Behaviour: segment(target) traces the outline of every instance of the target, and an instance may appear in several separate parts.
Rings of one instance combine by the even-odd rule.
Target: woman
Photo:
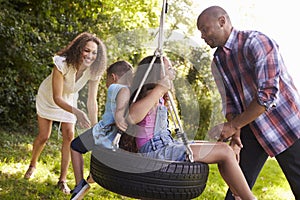
[[[175,77],[175,74],[170,62],[166,57],[163,57],[166,75],[165,77],[161,71],[162,67],[160,58],[156,58],[153,67],[139,93],[137,100],[130,104],[128,121],[132,124],[136,124],[135,131],[136,141],[137,147],[140,153],[145,156],[158,159],[181,161],[187,161],[188,159],[185,145],[173,139],[169,130],[168,129],[168,118],[167,109],[164,105],[165,100],[163,98],[167,92],[172,86],[172,81]],[[194,161],[208,163],[208,164],[217,163],[219,168],[220,173],[227,184],[234,191],[237,200],[240,196],[244,200],[253,200],[255,198],[249,188],[236,159],[233,151],[227,143],[219,142],[214,143],[206,142],[196,142],[189,144],[193,153],[193,157]],[[143,59],[139,65],[134,79],[132,84],[133,96],[135,96],[135,92],[142,80],[145,73],[148,68],[153,56],[150,56]]]
[[[50,136],[52,127],[52,122],[56,121],[61,123],[62,136],[61,163],[61,172],[58,183],[59,189],[69,195],[70,190],[66,183],[66,178],[70,160],[70,144],[74,136],[74,129],[77,118],[80,127],[85,128],[89,128],[98,122],[97,115],[98,111],[97,96],[98,86],[100,78],[105,70],[106,64],[106,49],[101,40],[94,35],[86,32],[82,32],[74,40],[70,42],[68,46],[60,51],[53,57],[54,67],[52,72],[41,84],[39,88],[36,100],[37,116],[38,120],[39,132],[34,141],[31,161],[29,167],[24,176],[27,180],[32,176],[36,168],[37,161],[46,143]],[[84,112],[77,108],[78,92],[85,86],[88,81],[88,97],[87,101],[88,117]]]

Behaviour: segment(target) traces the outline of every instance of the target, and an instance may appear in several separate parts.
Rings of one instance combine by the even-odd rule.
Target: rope
[[[167,0],[164,0],[161,12],[160,21],[159,33],[158,38],[158,48],[155,50],[154,55],[149,67],[146,72],[141,82],[133,100],[133,102],[135,102],[146,79],[150,72],[157,57],[160,57],[161,61],[163,75],[165,75],[166,74],[165,69],[163,58],[163,49],[164,35],[164,31],[165,15],[167,12]],[[193,157],[193,153],[188,142],[188,139],[185,133],[181,124],[181,122],[178,115],[175,111],[176,110],[174,102],[172,95],[170,91],[168,91],[169,101],[168,99],[169,108],[171,112],[172,119],[175,125],[176,134],[178,138],[182,140],[183,143],[186,147],[186,152],[190,161],[194,163]],[[118,147],[119,149],[119,143],[122,133],[123,132],[118,132],[112,143],[112,149],[115,151]],[[176,127],[176,123],[172,114],[172,110],[174,114],[177,122],[178,127]]]
[[[147,70],[138,88],[134,98],[132,102],[132,103],[136,102],[136,100],[140,92],[142,87],[152,68],[155,61],[156,56],[153,56],[153,58],[148,69]],[[112,150],[115,151],[119,148],[119,144],[121,136],[123,133],[122,131],[118,129],[117,133],[112,143]]]
[[[149,67],[146,72],[141,82],[133,100],[133,104],[135,102],[145,81],[149,74],[152,68],[156,58],[162,56],[163,37],[163,29],[165,18],[165,13],[167,13],[167,4],[166,0],[164,0],[163,3],[160,19],[159,35],[158,42],[158,48],[155,50],[154,55]],[[121,136],[123,133],[123,132],[119,130],[112,143],[112,150],[115,151],[119,148],[119,143]],[[164,71],[164,66],[163,69]]]
[[[168,5],[167,0],[164,0],[163,3],[162,9],[161,11],[160,22],[159,33],[158,44],[157,53],[158,51],[161,55],[162,53],[163,39],[164,33],[163,35],[164,30],[165,18],[165,14],[166,14],[168,10],[167,5]]]
[[[177,137],[182,140],[182,141],[186,147],[186,152],[190,161],[193,162],[194,162],[193,155],[193,153],[188,142],[188,139],[186,134],[183,130],[183,128],[181,124],[181,122],[177,113],[176,110],[174,102],[173,97],[170,91],[168,91],[169,101],[168,99],[169,109],[172,113],[173,110],[177,123],[177,125],[180,127],[176,127],[176,125],[175,121],[174,121],[176,133]],[[154,59],[156,57],[160,57],[161,61],[162,69],[164,75],[166,74],[164,65],[163,56],[163,51],[162,49],[163,43],[165,18],[165,14],[167,13],[167,0],[164,0],[163,3],[160,20],[159,34],[158,43],[158,47],[154,54],[155,55]],[[171,113],[172,119],[173,120],[174,120],[174,117]],[[171,104],[171,108],[170,106]]]

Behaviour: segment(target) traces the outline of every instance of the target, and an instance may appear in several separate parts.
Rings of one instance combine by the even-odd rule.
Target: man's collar
[[[237,38],[238,31],[235,29],[233,27],[229,37],[228,38],[224,46],[222,46],[230,50],[233,48],[234,43],[236,36]]]

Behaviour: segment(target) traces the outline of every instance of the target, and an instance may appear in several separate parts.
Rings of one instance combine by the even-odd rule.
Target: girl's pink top
[[[142,121],[137,124],[136,131],[136,142],[138,149],[141,147],[152,138],[153,138],[155,125],[156,113],[157,109],[151,109],[146,116]]]

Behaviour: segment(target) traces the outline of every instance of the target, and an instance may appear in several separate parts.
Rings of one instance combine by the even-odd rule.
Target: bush
[[[35,109],[35,98],[39,85],[45,77],[49,75],[53,67],[52,58],[55,52],[62,48],[77,35],[81,32],[86,31],[95,33],[103,40],[110,36],[126,30],[132,29],[143,24],[147,27],[158,24],[153,22],[158,18],[155,10],[149,10],[149,4],[156,5],[156,0],[151,1],[146,4],[138,1],[125,2],[120,0],[120,2],[113,2],[109,0],[101,1],[88,0],[84,1],[32,0],[0,0],[1,9],[0,14],[0,45],[2,49],[0,52],[0,116],[1,120],[0,125],[7,130],[32,129],[35,125],[36,118]],[[144,12],[145,16],[153,16],[148,19],[131,16],[137,12]],[[115,8],[119,4],[123,10],[122,17],[116,13],[120,10]],[[121,55],[109,54],[109,60],[114,60]],[[104,102],[105,95],[99,95],[99,102]],[[130,60],[130,56],[126,57],[123,54],[121,58]],[[105,85],[103,81],[100,85]],[[104,88],[100,86],[100,91]],[[114,45],[109,47],[113,49]]]

